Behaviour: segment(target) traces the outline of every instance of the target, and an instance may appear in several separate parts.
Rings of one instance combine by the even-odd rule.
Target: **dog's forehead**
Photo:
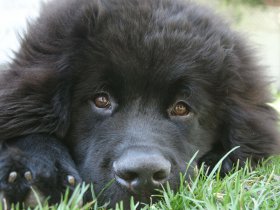
[[[152,87],[158,90],[164,91],[164,88],[170,87],[173,84],[178,81],[186,81],[199,78],[201,79],[204,77],[209,79],[211,72],[222,64],[223,60],[223,54],[214,60],[203,55],[203,50],[200,46],[194,51],[187,46],[189,45],[180,42],[180,37],[176,37],[176,35],[168,34],[168,36],[155,37],[152,33],[150,37],[146,37],[147,41],[143,40],[143,42],[137,46],[133,45],[128,46],[126,43],[121,43],[117,41],[108,41],[102,50],[102,59],[98,56],[91,61],[93,64],[92,68],[94,73],[94,78],[100,78],[107,83],[120,83],[124,84],[128,87]],[[114,45],[118,42],[117,46]]]
[[[231,48],[225,44],[228,38],[225,30],[221,30],[216,26],[223,23],[216,22],[208,18],[208,15],[202,14],[200,18],[193,19],[193,16],[197,8],[191,4],[184,3],[172,4],[168,1],[144,1],[141,3],[137,0],[133,0],[134,4],[128,4],[119,6],[115,5],[113,10],[103,12],[96,23],[96,29],[92,35],[92,52],[102,57],[93,59],[94,60],[102,60],[111,65],[111,68],[118,72],[118,74],[125,74],[127,78],[133,79],[142,77],[142,79],[155,81],[159,78],[171,78],[180,76],[184,77],[188,74],[195,74],[202,70],[217,68],[221,65],[225,56],[226,48]],[[204,13],[209,12],[206,9]],[[213,55],[216,56],[214,60]]]
[[[103,11],[95,23],[95,28],[89,36],[89,44],[85,51],[87,55],[84,62],[90,65],[88,69],[86,66],[85,70],[91,69],[92,75],[83,74],[87,76],[79,76],[90,84],[109,84],[115,87],[120,86],[125,86],[127,90],[136,91],[140,90],[142,91],[154,89],[154,92],[163,92],[178,81],[207,81],[214,77],[215,72],[222,66],[226,55],[231,47],[228,41],[229,37],[226,30],[220,30],[219,24],[225,26],[218,20],[208,19],[207,10],[198,17],[195,13],[197,8],[191,4],[167,4],[171,1],[144,1],[152,6],[150,7],[139,3],[138,0],[131,1],[139,4],[131,4],[119,6],[115,5],[113,10],[107,11]],[[160,2],[162,4],[157,7],[156,4]],[[91,56],[87,56],[90,51]]]

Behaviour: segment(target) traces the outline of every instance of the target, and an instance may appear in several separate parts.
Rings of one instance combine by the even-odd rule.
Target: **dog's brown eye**
[[[97,96],[96,96],[94,100],[94,103],[96,107],[101,108],[109,108],[111,104],[110,99],[109,101],[109,96],[106,94],[101,94]]]
[[[189,114],[190,112],[190,110],[187,104],[183,102],[177,102],[173,108],[171,112],[172,115],[177,116],[185,116]]]

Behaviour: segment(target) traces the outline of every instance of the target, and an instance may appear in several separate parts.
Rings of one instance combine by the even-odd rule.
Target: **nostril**
[[[122,171],[124,172],[117,173],[117,176],[124,180],[128,182],[130,182],[138,178],[138,174],[134,172],[128,171]]]
[[[163,181],[168,178],[168,172],[165,170],[162,170],[158,171],[152,175],[154,176],[152,177],[154,181],[160,182]]]

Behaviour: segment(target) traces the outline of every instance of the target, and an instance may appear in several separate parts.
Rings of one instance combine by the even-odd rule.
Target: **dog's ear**
[[[67,76],[64,80],[52,70],[43,69],[26,69],[22,67],[17,71],[13,69],[1,72],[0,89],[0,137],[1,140],[34,133],[45,133],[57,135],[59,137],[64,136],[69,126],[70,116],[69,112],[71,103],[70,98],[71,81]]]
[[[257,163],[260,159],[265,158],[271,155],[275,154],[279,154],[280,150],[279,137],[277,126],[278,118],[278,114],[273,108],[266,104],[253,104],[239,100],[235,98],[231,103],[228,110],[228,120],[223,126],[225,130],[222,140],[224,147],[228,150],[236,146],[240,146],[240,148],[236,149],[230,156],[234,163],[238,159],[244,162],[247,158],[251,158],[252,164]]]
[[[98,13],[98,1],[92,1],[87,8],[78,1],[69,0],[65,1],[63,0],[45,5],[39,18],[34,22],[30,24],[27,31],[21,39],[20,50],[15,55],[15,57],[9,66],[6,71],[0,71],[0,139],[4,140],[13,137],[35,133],[46,133],[55,135],[62,138],[66,133],[68,129],[70,120],[71,94],[71,90],[73,82],[74,68],[74,61],[80,49],[85,45],[88,33],[92,33]]]
[[[223,74],[219,74],[222,78],[221,87],[216,89],[221,90],[221,97],[220,101],[223,101],[221,107],[221,115],[219,118],[219,126],[217,126],[217,140],[209,152],[199,159],[198,165],[202,165],[203,161],[211,170],[225,154],[234,148],[237,148],[227,156],[224,160],[221,167],[221,174],[225,174],[229,172],[234,164],[238,161],[242,166],[249,158],[252,166],[256,165],[260,160],[269,156],[276,154],[280,154],[280,150],[279,121],[278,114],[269,104],[273,98],[270,93],[268,82],[262,74],[263,70],[251,56],[253,52],[244,52],[245,43],[243,48],[237,43],[235,47],[239,49],[232,50],[227,58],[227,68],[223,69]]]
[[[241,41],[236,44],[227,61],[229,65],[228,66],[227,74],[224,79],[227,85],[226,89],[224,106],[225,114],[223,125],[225,131],[222,140],[224,147],[228,150],[236,146],[240,146],[240,148],[235,150],[231,156],[232,159],[239,159],[243,161],[250,157],[254,163],[255,162],[270,155],[280,153],[280,141],[278,131],[278,113],[269,105],[273,98],[270,92],[270,83],[268,79],[264,74],[264,68],[258,65],[256,59],[252,56],[255,53]]]

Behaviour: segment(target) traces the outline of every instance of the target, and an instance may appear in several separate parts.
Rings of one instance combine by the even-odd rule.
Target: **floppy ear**
[[[271,155],[280,153],[280,144],[278,130],[278,114],[269,104],[272,100],[271,94],[269,88],[269,83],[263,74],[264,70],[263,67],[257,65],[258,62],[251,56],[255,54],[240,40],[241,45],[236,44],[228,60],[228,71],[225,79],[227,85],[224,109],[226,114],[223,127],[224,127],[226,132],[222,138],[222,143],[227,151],[236,146],[240,146],[240,148],[234,151],[230,156],[232,160],[237,161],[237,158],[244,162],[247,158],[251,158],[253,164],[257,162],[261,159]]]
[[[277,125],[278,117],[277,113],[273,108],[266,104],[253,104],[248,101],[245,101],[240,98],[232,98],[231,104],[228,108],[228,120],[225,124],[225,130],[227,131],[223,137],[222,142],[227,151],[228,150],[239,145],[241,147],[233,152],[230,156],[234,163],[238,159],[244,162],[247,158],[251,158],[252,164],[257,163],[260,159],[265,158],[271,155],[280,153],[279,134],[278,136]]]
[[[238,146],[222,163],[221,174],[224,174],[231,170],[233,164],[240,160],[241,166],[249,157],[251,160],[251,164],[254,165],[262,159],[275,154],[280,154],[280,140],[278,132],[278,114],[273,108],[269,106],[272,97],[268,88],[269,83],[263,75],[263,68],[259,66],[252,56],[254,54],[243,41],[236,38],[237,40],[232,47],[227,49],[227,54],[224,61],[225,65],[219,75],[221,77],[219,89],[222,103],[220,110],[221,116],[219,120],[220,122],[216,132],[218,135],[215,143],[210,151],[201,157],[198,161],[198,166],[204,162],[206,166],[212,169],[219,160],[228,152],[232,149]]]
[[[44,133],[57,135],[59,137],[63,137],[69,127],[70,95],[71,84],[68,77],[63,80],[51,70],[33,69],[26,69],[22,68],[18,70],[10,70],[1,73],[0,90],[0,140],[4,140],[15,137],[35,133]]]
[[[27,32],[21,40],[21,47],[18,53],[15,54],[15,58],[9,67],[9,70],[0,72],[0,139],[4,140],[13,137],[35,133],[42,133],[53,134],[61,138],[65,135],[69,126],[70,119],[71,95],[72,80],[74,73],[74,61],[82,46],[86,44],[87,35],[92,32],[95,24],[95,20],[98,13],[99,1],[92,1],[90,7],[83,8],[83,4],[78,1],[68,0],[65,4],[64,0],[57,2],[53,2],[44,6],[39,18],[33,23],[29,25]]]

